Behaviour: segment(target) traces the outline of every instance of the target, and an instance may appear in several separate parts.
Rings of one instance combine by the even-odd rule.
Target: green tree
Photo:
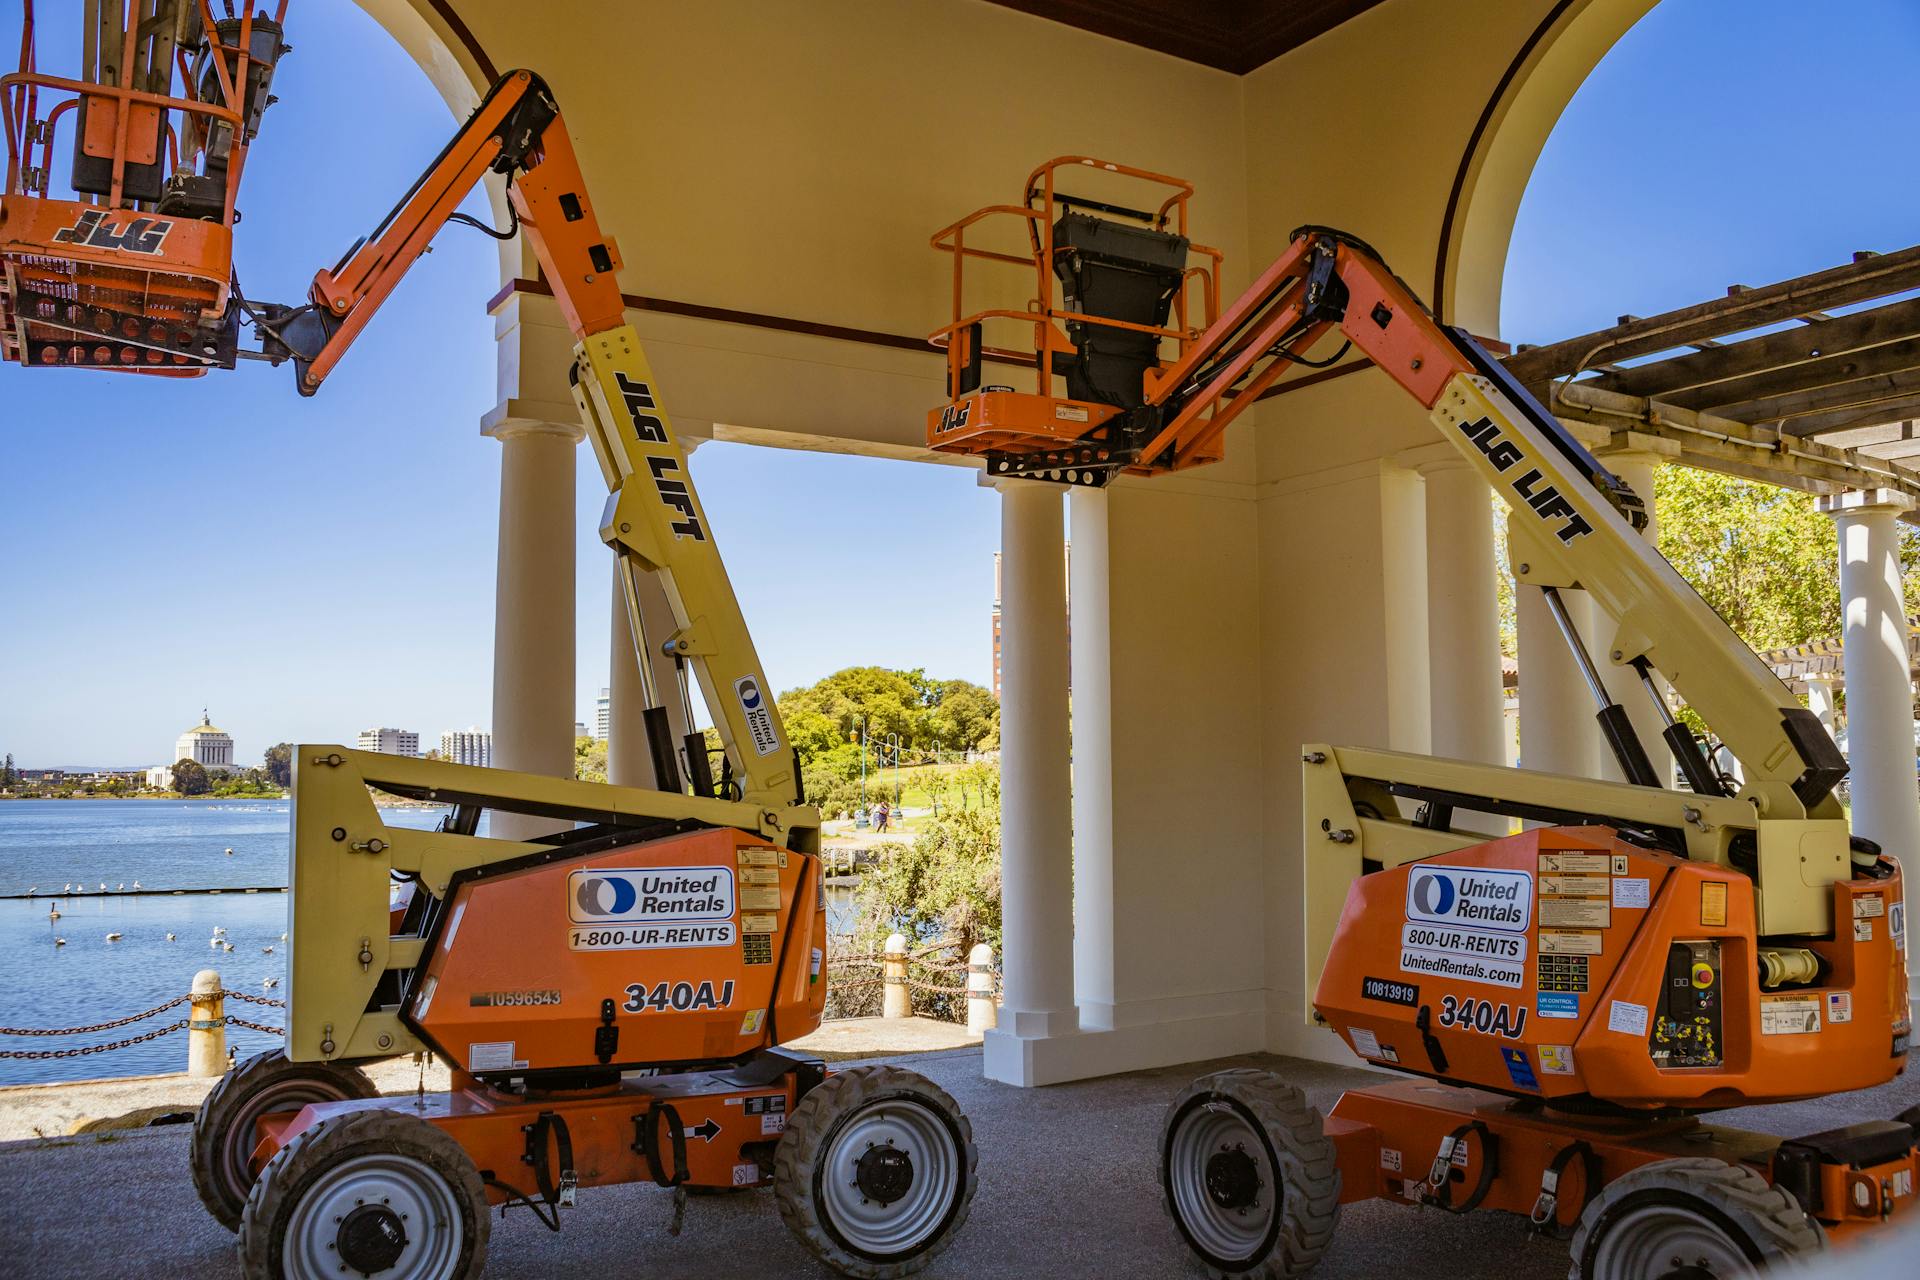
[[[960,943],[960,956],[983,940],[998,951],[1001,943],[1000,829],[997,809],[950,810],[927,820],[913,843],[880,845],[876,866],[864,872],[856,896],[858,945],[877,952],[888,935],[898,930],[914,942],[950,940]]]
[[[274,785],[284,788],[290,787],[292,782],[293,748],[291,744],[283,742],[268,748],[264,754],[265,773],[269,781]]]
[[[211,789],[211,782],[208,772],[202,764],[190,759],[182,758],[173,765],[174,789],[183,796],[206,795]]]
[[[19,781],[15,766],[13,753],[9,752],[4,756],[4,764],[0,766],[0,786],[11,788]]]
[[[607,742],[590,737],[575,738],[575,777],[582,781],[601,783],[607,782]]]
[[[964,680],[955,679],[940,682],[929,718],[929,732],[935,746],[953,750],[977,750],[990,737],[997,739],[999,720],[999,703],[986,688]]]

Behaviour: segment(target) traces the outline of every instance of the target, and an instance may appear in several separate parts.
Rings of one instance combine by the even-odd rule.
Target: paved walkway
[[[977,1050],[922,1056],[909,1063],[951,1090],[973,1121],[980,1154],[980,1187],[971,1218],[952,1249],[924,1274],[930,1278],[1081,1277],[1123,1280],[1199,1276],[1161,1213],[1155,1148],[1166,1103],[1195,1075],[1225,1065],[1264,1065],[1285,1072],[1325,1109],[1343,1088],[1377,1079],[1371,1072],[1288,1060],[1247,1058],[1025,1091],[982,1081]],[[137,1276],[144,1280],[222,1280],[239,1275],[230,1236],[202,1212],[187,1181],[187,1130],[175,1127],[126,1134],[0,1145],[0,1270],[21,1280]],[[768,1193],[690,1200],[683,1235],[670,1236],[671,1197],[652,1187],[592,1188],[554,1236],[520,1210],[495,1220],[487,1276],[492,1280],[587,1276],[720,1280],[734,1277],[825,1276],[788,1234]],[[1568,1273],[1564,1244],[1529,1238],[1519,1218],[1494,1213],[1452,1218],[1437,1212],[1371,1202],[1349,1206],[1314,1280],[1444,1277],[1448,1280],[1560,1280]],[[1920,1078],[1841,1099],[1724,1113],[1719,1121],[1780,1133],[1805,1132],[1894,1113],[1920,1099]],[[1874,1259],[1879,1276],[1916,1274],[1897,1260]]]
[[[216,1081],[172,1074],[41,1085],[0,1087],[0,1141],[68,1136],[83,1132],[144,1126],[158,1116],[194,1112]],[[981,1037],[952,1022],[917,1017],[906,1019],[857,1018],[829,1021],[812,1035],[792,1043],[793,1048],[833,1061],[951,1051],[979,1045]],[[410,1059],[397,1059],[372,1065],[367,1071],[383,1094],[409,1093],[422,1086],[419,1070]],[[424,1088],[435,1093],[450,1087],[446,1068],[431,1062],[426,1069]]]

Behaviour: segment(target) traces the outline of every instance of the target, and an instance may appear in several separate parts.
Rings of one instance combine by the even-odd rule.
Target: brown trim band
[[[1444,323],[1446,314],[1446,270],[1449,250],[1459,205],[1473,160],[1494,114],[1531,52],[1571,6],[1574,0],[1559,0],[1530,34],[1506,69],[1480,114],[1464,150],[1451,187],[1440,230],[1431,305],[1432,314]]]
[[[447,25],[453,34],[474,61],[485,83],[480,87],[482,91],[498,79],[498,72],[494,64],[462,18],[456,13],[450,0],[428,0],[434,11]]]

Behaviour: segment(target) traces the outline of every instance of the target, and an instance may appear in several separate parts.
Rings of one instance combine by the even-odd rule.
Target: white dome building
[[[234,770],[234,743],[232,737],[224,731],[212,725],[204,708],[202,723],[187,729],[176,741],[174,760],[192,760],[211,770]]]

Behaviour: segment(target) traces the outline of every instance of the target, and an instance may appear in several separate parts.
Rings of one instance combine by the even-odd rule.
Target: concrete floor
[[[1243,1058],[1027,1091],[982,1081],[978,1050],[917,1056],[906,1064],[949,1088],[972,1119],[980,1152],[979,1189],[970,1221],[928,1277],[1175,1277],[1199,1275],[1161,1212],[1155,1149],[1165,1105],[1192,1077],[1224,1065],[1257,1065],[1278,1070],[1302,1086],[1324,1111],[1344,1088],[1380,1078],[1364,1071],[1275,1058]],[[201,1211],[186,1175],[187,1129],[177,1127],[114,1135],[0,1144],[0,1273],[23,1280],[139,1276],[146,1280],[214,1280],[238,1275],[231,1237]],[[670,1237],[671,1198],[650,1186],[586,1191],[559,1235],[550,1234],[521,1209],[493,1222],[489,1280],[577,1275],[672,1277],[681,1280],[825,1274],[789,1236],[768,1193],[690,1200],[683,1235]],[[1371,1201],[1349,1206],[1315,1279],[1435,1276],[1455,1280],[1560,1280],[1568,1271],[1563,1244],[1529,1237],[1520,1218],[1491,1213],[1460,1217]],[[1920,1100],[1920,1078],[1911,1077],[1880,1089],[1831,1100],[1722,1113],[1715,1122],[1779,1133],[1811,1132],[1861,1119],[1888,1117]],[[1916,1274],[1896,1265],[1877,1274]]]

